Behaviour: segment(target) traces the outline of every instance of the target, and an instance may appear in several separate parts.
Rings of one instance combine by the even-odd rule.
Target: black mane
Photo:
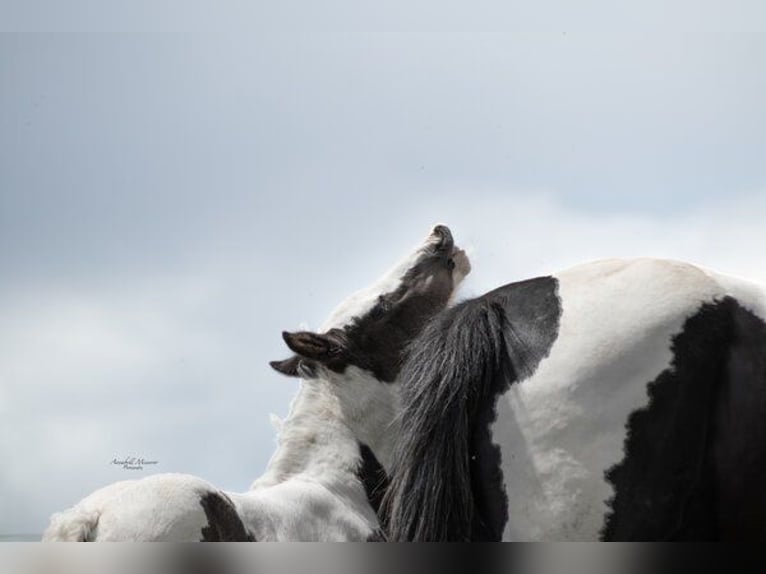
[[[560,306],[557,295],[557,281],[550,276],[504,286],[446,311],[433,320],[413,344],[401,374],[402,396],[401,437],[393,456],[392,481],[384,501],[384,516],[390,540],[447,541],[500,539],[507,514],[507,503],[501,478],[491,474],[499,459],[498,447],[490,442],[489,425],[495,419],[495,399],[514,382],[529,376],[548,353],[557,335]]]

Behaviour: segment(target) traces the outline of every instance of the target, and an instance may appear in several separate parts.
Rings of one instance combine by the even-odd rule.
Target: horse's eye
[[[450,271],[454,269],[455,267],[455,263],[453,259],[451,257],[447,262],[447,266]]]

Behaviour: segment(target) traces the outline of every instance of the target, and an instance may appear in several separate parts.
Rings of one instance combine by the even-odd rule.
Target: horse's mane
[[[383,503],[383,515],[390,540],[447,541],[469,540],[477,517],[472,489],[470,468],[472,425],[475,414],[502,368],[504,354],[503,328],[504,314],[503,307],[484,297],[459,304],[437,316],[414,342],[401,373],[403,409],[400,422],[401,435],[392,458],[392,481]]]

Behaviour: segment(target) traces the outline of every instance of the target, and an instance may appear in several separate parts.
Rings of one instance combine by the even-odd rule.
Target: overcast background
[[[766,3],[761,1],[523,2],[303,2],[218,2],[214,12],[197,2],[131,2],[131,9],[80,0],[58,3],[0,1],[0,163],[0,534],[42,532],[49,516],[106,483],[159,471],[195,473],[226,489],[244,490],[263,470],[275,444],[267,413],[285,414],[297,384],[270,371],[267,362],[287,355],[278,333],[306,322],[315,328],[343,296],[377,278],[437,222],[450,224],[459,243],[473,248],[474,272],[466,283],[465,295],[597,257],[645,255],[679,258],[765,281],[766,162]],[[121,470],[109,461],[129,455],[160,461],[143,472]]]

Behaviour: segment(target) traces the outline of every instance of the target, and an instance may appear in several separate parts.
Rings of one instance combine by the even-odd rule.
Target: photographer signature
[[[143,470],[145,466],[153,465],[157,465],[159,461],[153,460],[148,460],[141,457],[125,457],[121,459],[114,457],[111,462],[112,465],[119,465],[125,470]]]

